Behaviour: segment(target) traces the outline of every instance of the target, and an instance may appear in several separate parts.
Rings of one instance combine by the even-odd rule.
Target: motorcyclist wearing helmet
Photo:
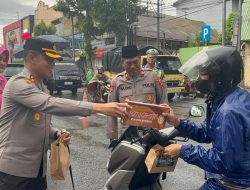
[[[159,54],[159,52],[155,49],[150,49],[146,51],[147,57],[147,64],[144,66],[142,67],[147,68],[152,69],[152,70],[157,72],[158,77],[162,79],[164,78],[164,73],[161,67],[159,67],[159,65],[157,63],[157,57]]]
[[[105,97],[108,90],[108,84],[110,84],[110,80],[107,75],[105,75],[104,71],[104,67],[102,66],[98,66],[97,68],[97,72],[91,80],[87,86],[88,92],[90,95],[92,100],[90,101],[97,102],[106,102],[106,98]]]
[[[194,146],[190,144],[186,145],[181,145],[175,144],[165,147],[164,154],[169,157],[179,157],[188,163],[195,165],[205,170],[206,183],[199,189],[203,190],[208,189],[218,190],[235,189],[249,189],[250,185],[250,93],[238,86],[243,77],[243,62],[239,53],[234,47],[220,47],[203,51],[197,54],[180,68],[180,72],[192,78],[198,77],[195,83],[196,89],[203,93],[208,93],[207,104],[207,116],[203,123],[197,124],[187,119],[180,119],[176,117],[172,109],[169,114],[165,113],[166,118],[169,123],[173,125],[182,133],[188,136],[192,139],[200,143],[212,143],[212,148],[207,150],[201,146]]]
[[[104,74],[104,67],[102,66],[98,66],[97,69],[97,73],[96,73],[91,81],[101,81],[105,83],[108,82],[109,78]]]

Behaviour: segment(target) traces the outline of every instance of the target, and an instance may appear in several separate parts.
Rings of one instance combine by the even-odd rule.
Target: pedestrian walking
[[[47,40],[33,37],[26,39],[24,46],[24,54],[25,64],[23,72],[12,77],[6,84],[3,95],[2,112],[0,119],[0,190],[45,190],[47,187],[46,181],[47,165],[47,152],[50,140],[54,140],[60,138],[64,143],[68,144],[71,138],[70,133],[63,133],[59,130],[51,126],[51,115],[66,116],[87,116],[97,112],[113,116],[120,116],[126,113],[125,108],[131,108],[126,104],[118,103],[100,104],[59,98],[50,96],[42,80],[51,78],[55,60],[62,60],[62,58],[56,51],[55,45]]]

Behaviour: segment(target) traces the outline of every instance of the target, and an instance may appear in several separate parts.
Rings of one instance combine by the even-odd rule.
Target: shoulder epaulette
[[[126,72],[124,71],[116,75],[116,77],[123,77],[124,76]]]

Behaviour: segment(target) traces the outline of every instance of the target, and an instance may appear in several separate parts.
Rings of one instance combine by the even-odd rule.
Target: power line
[[[199,4],[195,6],[189,7],[185,7],[183,8],[188,8],[189,10],[197,8],[204,7],[209,5],[213,5],[219,3],[219,2],[215,3],[211,3],[203,4]],[[167,10],[169,9],[164,9]]]
[[[209,7],[206,7],[206,8],[191,12],[187,14],[182,15],[177,17],[174,17],[174,18],[162,21],[159,23],[163,23],[173,20],[183,17],[187,15],[194,14],[192,13],[201,12],[199,11],[205,10],[218,5],[222,3],[218,3]],[[144,28],[149,26],[153,26],[156,24],[150,24],[148,25],[142,26],[139,28]]]

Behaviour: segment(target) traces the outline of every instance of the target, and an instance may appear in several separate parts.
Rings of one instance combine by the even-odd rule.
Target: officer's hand
[[[68,144],[69,144],[71,139],[71,135],[70,132],[69,132],[64,129],[58,132],[58,137],[60,138],[63,143]]]
[[[178,144],[172,144],[164,148],[164,150],[163,155],[168,157],[171,158],[178,158],[180,155],[180,153],[182,145]]]
[[[111,102],[113,103],[109,103],[103,104],[93,103],[93,111],[98,113],[102,113],[109,116],[115,116],[119,117],[127,115],[127,111],[125,110],[133,108],[126,103],[119,103]]]
[[[164,106],[168,108],[170,111],[169,113],[165,112],[162,114],[166,119],[166,120],[169,124],[174,126],[176,129],[180,124],[180,120],[175,114],[172,108],[167,104],[162,104],[159,106]]]

